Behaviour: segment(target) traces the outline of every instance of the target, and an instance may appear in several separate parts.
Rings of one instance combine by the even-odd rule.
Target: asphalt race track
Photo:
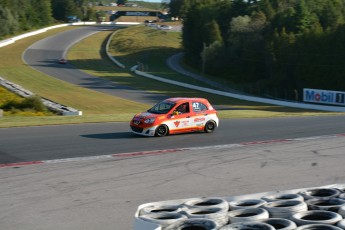
[[[282,118],[258,119],[241,119],[221,120],[219,128],[215,132],[210,134],[202,133],[196,133],[175,135],[159,138],[142,137],[131,133],[129,127],[129,123],[112,123],[68,125],[32,127],[0,129],[0,164],[30,161],[58,159],[80,157],[125,153],[132,152],[208,146],[232,144],[236,143],[262,141],[275,140],[337,134],[345,133],[345,121],[344,116],[323,116],[319,117],[304,117]]]
[[[221,120],[219,128],[212,134],[198,133],[175,135],[159,138],[136,136],[129,131],[129,123],[112,123],[9,128],[0,128],[0,217],[1,229],[14,230],[96,230],[128,230],[133,228],[134,213],[140,204],[157,201],[212,196],[228,196],[270,191],[320,186],[338,183],[345,183],[345,116],[317,116],[261,119],[237,119]],[[146,92],[135,93],[132,89],[124,89],[114,84],[108,87],[108,82],[86,75],[69,65],[63,66],[56,63],[70,45],[82,37],[94,33],[94,29],[87,27],[66,33],[43,40],[33,45],[24,55],[25,61],[39,70],[66,81],[114,95],[123,95],[133,99],[140,98],[147,103],[162,96],[156,95],[141,96]],[[45,161],[41,164],[11,164],[21,162],[34,162]],[[103,87],[95,87],[89,82],[99,82]]]

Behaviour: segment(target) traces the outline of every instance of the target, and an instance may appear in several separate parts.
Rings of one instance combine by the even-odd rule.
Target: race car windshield
[[[172,102],[168,102],[164,101],[162,102],[161,102],[155,105],[155,106],[148,110],[148,112],[155,114],[164,114],[168,113],[174,106],[176,104]]]

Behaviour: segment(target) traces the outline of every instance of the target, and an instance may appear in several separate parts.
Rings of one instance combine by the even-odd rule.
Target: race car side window
[[[161,102],[155,105],[155,106],[148,110],[148,112],[156,114],[164,114],[170,111],[170,109],[176,104],[174,103],[164,101],[162,102]]]
[[[184,103],[180,105],[176,108],[176,110],[178,113],[179,114],[183,114],[188,113],[190,112],[189,107],[189,103],[187,102],[185,103]]]
[[[193,111],[197,113],[200,112],[205,111],[207,110],[207,106],[200,102],[194,102],[192,103]]]

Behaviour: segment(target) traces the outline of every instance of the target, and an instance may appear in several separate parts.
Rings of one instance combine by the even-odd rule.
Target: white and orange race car
[[[201,98],[170,98],[160,102],[147,111],[135,115],[131,121],[130,126],[133,133],[146,136],[165,136],[170,134],[174,134],[188,132],[198,132],[203,131],[209,133],[213,132],[219,123],[219,119],[217,115],[217,111],[213,108],[207,99]]]

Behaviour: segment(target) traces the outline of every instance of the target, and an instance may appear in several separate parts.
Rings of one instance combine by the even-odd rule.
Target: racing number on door
[[[200,111],[200,103],[198,102],[193,102],[192,105],[194,112],[196,112]]]

